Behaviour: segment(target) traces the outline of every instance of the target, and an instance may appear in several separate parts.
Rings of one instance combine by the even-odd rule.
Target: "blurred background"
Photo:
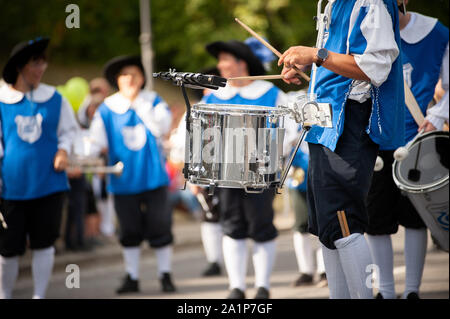
[[[119,0],[45,0],[0,0],[0,67],[3,67],[13,46],[20,41],[40,35],[50,36],[49,56],[50,64],[42,82],[54,85],[61,85],[74,76],[80,76],[88,81],[97,76],[101,76],[104,63],[114,56],[125,54],[140,54],[140,6],[138,0],[123,1]],[[244,40],[249,37],[248,33],[233,20],[237,17],[266,38],[276,48],[282,52],[292,45],[315,45],[316,32],[313,17],[316,12],[317,1],[307,0],[150,0],[151,42],[154,56],[153,63],[153,71],[166,71],[170,68],[175,68],[179,71],[196,72],[215,66],[215,60],[207,54],[204,48],[206,44],[213,41],[235,39]],[[445,25],[449,26],[449,0],[410,0],[409,10],[436,17]],[[154,86],[169,103],[182,103],[178,90],[170,84],[156,81]],[[66,6],[72,3],[78,5],[80,10],[80,28],[66,29]],[[275,83],[286,91],[300,88],[285,85],[281,80]],[[271,71],[275,74],[280,71],[275,62]]]

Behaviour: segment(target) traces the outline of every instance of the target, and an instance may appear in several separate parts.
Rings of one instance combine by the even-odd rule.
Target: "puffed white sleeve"
[[[102,118],[100,114],[97,109],[94,115],[91,125],[89,129],[89,137],[91,144],[89,155],[94,157],[99,156],[102,150],[108,147],[108,141],[105,126]]]
[[[57,129],[58,145],[58,149],[64,149],[69,155],[72,150],[72,144],[77,133],[79,133],[81,128],[80,129],[79,125],[76,120],[74,112],[68,101],[63,97],[61,106],[60,117]]]
[[[285,157],[289,156],[293,146],[297,140],[299,133],[298,129],[300,125],[288,115],[284,117],[284,122],[285,134],[283,142],[283,154]],[[276,102],[276,106],[280,105],[287,106],[289,99],[288,95],[280,90]]]
[[[168,106],[166,102],[159,98],[156,98],[156,105],[150,106],[144,104],[137,107],[136,111],[138,115],[147,127],[156,138],[160,138],[169,132],[171,127],[172,121],[172,115]]]
[[[441,73],[440,77],[442,82],[442,87],[445,92],[443,98],[434,106],[429,109],[426,117],[438,130],[442,129],[444,122],[449,120],[449,45],[447,44],[446,51],[443,58],[441,69]]]
[[[185,159],[185,155],[186,129],[186,112],[182,117],[177,127],[174,132],[169,139],[171,148],[170,151],[170,157],[172,161],[177,162],[183,162]]]
[[[350,30],[347,41],[348,53],[354,56],[356,63],[359,67],[367,76],[373,85],[379,87],[386,81],[390,73],[393,64],[399,55],[400,51],[396,41],[395,36],[392,19],[383,0],[357,0],[351,15],[350,24]]]

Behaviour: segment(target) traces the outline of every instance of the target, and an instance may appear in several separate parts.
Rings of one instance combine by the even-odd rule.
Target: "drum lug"
[[[210,183],[209,186],[208,195],[213,196],[215,191],[215,185],[216,187],[215,183]]]
[[[249,190],[247,185],[243,185],[244,189],[246,193],[255,194],[260,194],[264,192],[264,191],[263,187],[262,189],[254,190]]]

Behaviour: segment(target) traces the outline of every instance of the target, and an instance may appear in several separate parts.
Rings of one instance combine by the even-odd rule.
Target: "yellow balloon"
[[[73,108],[76,113],[83,101],[89,93],[89,86],[88,82],[84,79],[80,77],[75,77],[68,80],[65,85],[61,93],[69,101]]]

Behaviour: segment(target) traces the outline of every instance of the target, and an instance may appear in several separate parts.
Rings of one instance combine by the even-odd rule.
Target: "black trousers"
[[[173,236],[171,231],[172,223],[172,212],[169,208],[167,187],[161,187],[154,190],[144,192],[139,194],[127,195],[114,195],[114,203],[119,222],[120,236],[120,243],[125,247],[132,247],[140,245],[143,240],[148,240],[151,247],[156,248],[165,246],[173,242]]]
[[[0,225],[0,255],[7,257],[21,256],[25,253],[27,245],[27,239],[29,239],[29,247],[32,249],[43,249],[53,246],[60,234],[60,230],[62,211],[65,197],[65,193],[60,192],[39,198],[30,200],[3,200],[1,206],[1,210],[8,228],[5,230]]]
[[[374,173],[372,183],[368,197],[367,202],[369,217],[369,226],[366,233],[373,235],[385,235],[397,233],[399,224],[405,227],[417,229],[426,228],[426,226],[408,197],[404,196],[394,182],[393,177],[392,167],[394,160],[393,155],[394,151],[380,151],[379,156],[384,160],[384,165],[382,170]]]
[[[260,194],[250,194],[241,189],[225,188],[217,189],[219,196],[220,222],[222,226],[224,234],[234,239],[241,239],[250,238],[257,242],[263,242],[275,239],[278,233],[273,223],[274,212],[272,204],[275,194],[274,190],[269,189]]]
[[[67,248],[81,246],[84,244],[84,222],[87,206],[87,183],[83,174],[83,177],[69,179],[70,187],[68,194],[68,206],[65,233],[65,244]]]
[[[343,237],[337,214],[337,210],[344,210],[349,227],[350,233],[364,233],[368,225],[368,215],[366,207],[366,200],[370,187],[378,149],[378,145],[373,142],[365,131],[371,114],[371,100],[361,103],[352,100],[348,100],[345,107],[345,113],[344,130],[338,141],[337,146],[334,152],[322,145],[309,143],[310,157],[308,171],[307,193],[309,217],[308,222],[308,228],[309,232],[318,236],[320,241],[329,249],[335,249],[334,241]]]

